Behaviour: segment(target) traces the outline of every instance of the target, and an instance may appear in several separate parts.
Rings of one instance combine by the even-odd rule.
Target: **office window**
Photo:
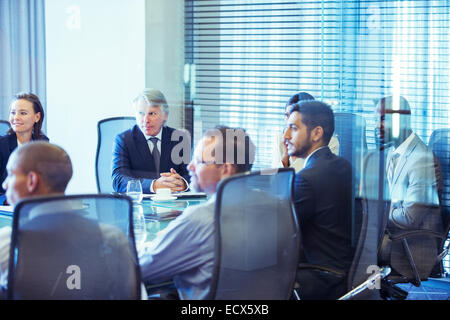
[[[348,112],[363,116],[366,126],[366,142],[369,150],[375,149],[376,141],[374,132],[376,119],[374,114],[376,103],[384,96],[405,96],[411,107],[411,128],[427,145],[433,130],[449,127],[450,100],[449,92],[450,2],[441,0],[431,1],[357,1],[219,0],[185,0],[185,7],[185,70],[186,100],[192,108],[194,140],[198,140],[204,130],[219,124],[245,127],[257,146],[255,169],[271,166],[272,145],[276,134],[284,129],[283,117],[285,102],[296,92],[305,91],[330,104],[335,112]]]
[[[449,22],[450,4],[446,1],[283,1],[186,0],[186,64],[188,79],[187,101],[193,101],[195,134],[218,123],[247,128],[259,147],[256,165],[262,167],[270,165],[270,151],[267,147],[276,132],[283,129],[283,115],[284,106],[289,97],[300,90],[308,92],[315,97],[331,104],[335,111],[348,111],[363,115],[367,124],[367,140],[369,148],[374,146],[374,103],[383,96],[399,94],[407,98],[412,108],[412,129],[427,143],[433,129],[449,126]]]

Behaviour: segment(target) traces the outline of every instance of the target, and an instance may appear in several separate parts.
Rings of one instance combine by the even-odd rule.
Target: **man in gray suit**
[[[385,166],[386,182],[387,180],[386,190],[391,202],[387,227],[387,233],[392,234],[412,230],[429,230],[442,233],[443,228],[439,205],[434,157],[432,152],[411,129],[411,111],[408,101],[402,96],[381,98],[376,108],[378,119],[376,130],[376,135],[385,151],[386,157]],[[410,265],[399,256],[404,256],[404,250],[401,241],[392,241],[391,237],[385,236],[381,248],[380,257],[382,262],[387,262],[399,272],[403,274],[404,268],[410,269]],[[435,239],[428,238],[413,238],[408,239],[413,256],[417,257],[417,264],[428,265],[425,269],[433,268],[434,261],[426,261],[435,254],[427,255],[436,249]]]

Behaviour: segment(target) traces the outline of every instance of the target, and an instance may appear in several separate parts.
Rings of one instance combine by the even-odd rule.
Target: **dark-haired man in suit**
[[[133,100],[136,115],[136,126],[118,135],[115,140],[113,155],[113,166],[112,171],[113,187],[116,192],[126,192],[127,184],[130,180],[137,179],[141,181],[144,193],[156,192],[157,188],[170,188],[172,192],[183,191],[188,188],[189,176],[186,166],[190,160],[190,154],[185,154],[186,152],[190,153],[190,139],[185,132],[165,126],[168,115],[168,105],[164,96],[158,89],[146,89]]]
[[[328,146],[334,131],[334,113],[328,105],[319,101],[304,101],[295,104],[291,107],[285,135],[289,155],[305,159],[303,169],[296,174],[294,190],[294,203],[302,235],[300,262],[300,266],[314,265],[334,272],[321,271],[317,269],[299,267],[297,274],[297,281],[300,286],[300,299],[337,299],[346,292],[346,277],[353,258],[353,250],[351,246],[352,196],[352,171],[350,163],[344,159],[333,154]]]

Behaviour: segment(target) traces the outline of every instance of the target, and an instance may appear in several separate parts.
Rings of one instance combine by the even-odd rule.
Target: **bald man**
[[[21,270],[28,270],[28,274],[33,274],[35,270],[42,270],[46,267],[46,271],[35,275],[39,278],[27,279],[31,285],[39,285],[41,292],[51,292],[50,296],[59,297],[67,297],[67,288],[64,284],[56,286],[55,277],[57,277],[67,261],[77,261],[83,271],[83,276],[86,280],[82,290],[71,291],[71,297],[75,299],[82,299],[93,296],[102,296],[114,299],[128,298],[127,287],[119,287],[127,281],[115,283],[100,280],[107,273],[124,277],[133,275],[129,268],[134,266],[115,260],[118,255],[131,254],[128,239],[121,231],[113,226],[96,222],[83,216],[83,207],[78,200],[71,201],[42,203],[31,210],[27,221],[22,229],[20,237],[29,244],[18,253],[25,257],[47,256],[55,253],[59,258],[49,263],[41,259],[35,259],[30,262],[22,259]],[[61,147],[45,142],[31,142],[21,146],[14,151],[10,157],[7,166],[8,175],[3,184],[8,202],[15,207],[20,200],[41,196],[53,196],[64,195],[67,186],[72,176],[72,164],[68,155]],[[0,228],[0,286],[3,290],[7,285],[8,269],[11,233],[11,227]],[[64,241],[68,238],[73,246],[82,250],[60,250],[59,243],[53,239]],[[43,225],[52,230],[53,238],[48,236],[43,237],[37,232]],[[34,292],[26,289],[18,295],[23,299],[35,299]],[[64,237],[59,234],[61,221],[70,225],[70,230],[64,230]],[[85,257],[95,257],[97,254],[99,258],[95,265],[89,263]],[[142,289],[143,299],[147,292]],[[106,242],[109,250],[104,250]],[[117,288],[113,294],[111,287]]]
[[[382,148],[386,154],[385,171],[387,197],[391,202],[387,227],[388,234],[383,238],[379,254],[379,262],[389,264],[394,270],[401,274],[408,274],[411,269],[409,262],[405,254],[402,242],[398,240],[394,241],[389,235],[395,235],[405,231],[420,230],[428,230],[441,233],[443,228],[439,205],[437,186],[436,171],[433,153],[411,128],[411,109],[407,100],[401,96],[389,96],[380,99],[375,110],[378,118],[376,128],[376,135]],[[434,238],[417,236],[407,238],[409,248],[415,260],[418,271],[426,275],[434,267],[437,254],[437,246]],[[372,158],[382,156],[375,153]]]
[[[401,229],[426,229],[440,232],[442,228],[437,189],[437,182],[433,154],[422,140],[411,130],[411,110],[408,102],[403,96],[390,96],[382,98],[378,103],[376,110],[377,115],[376,136],[380,142],[385,148],[387,156],[386,161],[386,174],[391,205],[388,228]]]
[[[66,187],[72,176],[72,166],[70,158],[63,149],[55,145],[45,142],[30,142],[19,147],[11,154],[6,167],[8,175],[3,183],[3,187],[6,191],[6,195],[8,203],[14,206],[21,200],[25,198],[48,195],[60,195],[64,194]],[[11,229],[10,227],[5,227],[0,230],[0,286],[5,287],[7,283]]]
[[[64,194],[66,188],[72,176],[72,166],[70,158],[64,150],[57,146],[46,142],[34,142],[27,146],[23,146],[11,155],[6,168],[7,168],[8,175],[3,184],[3,188],[6,189],[6,196],[9,203],[14,206],[19,200],[33,196],[48,195],[59,195]]]

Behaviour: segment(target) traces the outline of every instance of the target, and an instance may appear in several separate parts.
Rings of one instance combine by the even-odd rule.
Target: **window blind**
[[[273,141],[276,133],[284,129],[283,114],[286,101],[298,91],[305,91],[332,105],[334,110],[357,113],[365,116],[367,127],[367,140],[369,148],[374,147],[374,109],[377,100],[386,95],[402,94],[411,104],[413,130],[427,143],[433,129],[448,126],[449,118],[449,1],[358,1],[214,0],[185,0],[186,29],[186,63],[188,74],[186,98],[193,106],[194,140],[198,139],[203,130],[221,124],[246,128],[258,147],[255,167],[270,167]]]

